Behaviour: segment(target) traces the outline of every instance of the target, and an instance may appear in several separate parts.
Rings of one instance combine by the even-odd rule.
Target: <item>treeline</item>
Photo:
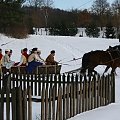
[[[54,8],[50,6],[43,6],[39,7],[34,5],[28,6],[24,6],[21,4],[25,1],[20,0],[16,1],[7,1],[3,0],[5,1],[0,1],[0,32],[14,37],[21,38],[26,37],[28,33],[29,34],[30,34],[34,33],[33,28],[34,27],[41,28],[41,27],[45,28],[49,28],[51,32],[51,34],[59,34],[63,35],[65,32],[65,35],[74,35],[76,31],[76,28],[81,27],[85,27],[85,28],[94,23],[95,26],[100,27],[106,27],[109,23],[109,25],[115,27],[118,33],[119,32],[120,20],[120,2],[119,0],[115,0],[110,6],[107,0],[96,0],[91,7],[92,8],[88,11],[87,9],[81,10],[76,9],[74,10],[67,11]]]

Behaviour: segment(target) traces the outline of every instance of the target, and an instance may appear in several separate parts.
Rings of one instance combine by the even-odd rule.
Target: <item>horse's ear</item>
[[[109,49],[113,47],[109,46]]]

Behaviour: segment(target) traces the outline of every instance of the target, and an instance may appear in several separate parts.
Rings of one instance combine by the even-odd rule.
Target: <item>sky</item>
[[[54,2],[54,7],[57,8],[65,10],[73,9],[71,8],[76,9],[76,8],[79,9],[87,9],[91,7],[93,3],[93,1],[96,1],[94,0],[53,0]],[[110,4],[113,3],[114,0],[108,0],[106,1],[110,3]]]

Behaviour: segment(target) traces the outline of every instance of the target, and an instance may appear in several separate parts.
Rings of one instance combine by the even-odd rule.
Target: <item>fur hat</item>
[[[39,49],[37,48],[33,48],[32,51],[33,52],[37,51]]]
[[[41,53],[41,50],[38,49],[37,52],[40,53]]]
[[[53,50],[50,52],[51,54],[55,53],[55,50]]]

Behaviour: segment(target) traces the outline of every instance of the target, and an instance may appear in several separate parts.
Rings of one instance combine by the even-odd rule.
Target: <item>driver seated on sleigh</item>
[[[54,60],[55,54],[55,50],[53,50],[49,53],[51,54],[46,58],[46,65],[58,65],[58,62]]]

